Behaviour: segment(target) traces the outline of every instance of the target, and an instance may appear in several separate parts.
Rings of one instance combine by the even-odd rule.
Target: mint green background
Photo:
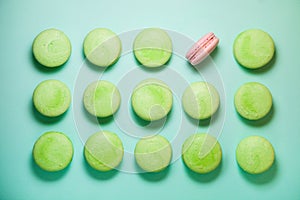
[[[100,1],[92,0],[80,1],[1,0],[0,5],[1,42],[0,49],[1,99],[0,164],[0,200],[23,199],[85,199],[90,198],[105,199],[184,199],[300,199],[300,145],[299,100],[300,96],[299,83],[300,63],[299,59],[300,31],[299,21],[300,17],[300,0],[279,1],[269,0],[236,1],[232,0],[222,1],[211,1],[189,0],[179,2],[158,0],[146,1]],[[213,173],[205,176],[198,176],[186,169],[180,158],[164,173],[152,175],[144,175],[113,172],[105,174],[97,173],[86,166],[82,153],[83,146],[76,132],[72,108],[59,120],[51,122],[40,118],[32,109],[31,95],[36,85],[42,80],[54,78],[64,81],[72,90],[80,66],[84,59],[82,52],[82,43],[85,36],[92,29],[98,27],[106,27],[117,33],[152,26],[179,31],[195,40],[211,30],[220,38],[220,45],[212,57],[222,75],[227,96],[226,107],[227,111],[225,125],[219,140],[223,150],[222,166]],[[240,67],[233,58],[232,51],[233,40],[238,33],[249,28],[260,28],[271,34],[276,44],[276,57],[271,67],[259,72],[251,72]],[[43,172],[32,163],[31,150],[36,139],[44,132],[50,130],[62,131],[68,134],[74,144],[75,152],[73,162],[68,169],[60,173],[50,174]],[[257,81],[269,86],[274,98],[274,113],[269,122],[263,125],[246,123],[236,114],[233,104],[234,93],[241,84],[248,81]],[[34,38],[41,30],[52,27],[63,30],[70,38],[73,50],[70,60],[65,66],[57,70],[48,71],[35,64],[31,54],[31,45]],[[242,138],[253,134],[261,135],[269,139],[274,146],[276,154],[276,163],[266,174],[255,176],[247,175],[239,169],[235,160],[235,148]]]

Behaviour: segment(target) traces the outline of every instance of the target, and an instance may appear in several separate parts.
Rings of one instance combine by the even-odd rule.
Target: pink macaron
[[[215,49],[219,42],[219,39],[213,34],[215,33],[210,32],[198,40],[191,48],[188,52],[187,51],[186,57],[191,64],[195,66],[196,65],[203,61],[211,52]]]

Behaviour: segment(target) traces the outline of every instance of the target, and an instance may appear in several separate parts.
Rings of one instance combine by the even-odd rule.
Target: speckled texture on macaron
[[[38,34],[34,40],[32,48],[35,59],[42,65],[46,67],[57,67],[63,65],[69,58],[71,54],[71,44],[69,39],[62,31],[52,28],[50,29],[45,30]]]
[[[147,137],[140,139],[137,144],[134,151],[135,159],[137,163],[141,168],[147,172],[158,172],[164,170],[170,163],[172,156],[172,149],[170,144],[168,140],[162,136],[158,135],[154,135],[156,136]]]
[[[186,166],[193,171],[197,173],[204,174],[211,172],[217,168],[220,165],[222,157],[222,150],[220,145],[216,138],[208,134],[202,133],[198,133],[192,135],[186,139],[182,147],[182,158]]]
[[[123,158],[124,152],[124,148],[121,140],[116,133],[115,133],[108,131],[102,131],[95,133],[89,137],[85,144],[84,149],[84,155],[87,162],[90,166],[96,170],[106,172],[104,171],[108,171],[112,170],[118,166],[121,162]]]
[[[68,87],[62,82],[58,80],[50,79],[52,80],[46,80],[40,83],[35,89],[33,95],[33,103],[37,111],[41,113],[43,115],[49,117],[56,117],[61,115],[66,112],[70,105],[71,101],[71,93]]]
[[[270,111],[272,107],[272,97],[271,93],[267,87],[260,83],[256,82],[249,82],[244,84],[238,89],[238,90],[235,95],[234,100],[235,107],[238,113],[243,117],[249,120],[257,120],[261,119],[267,115]]]
[[[173,97],[171,89],[163,82],[157,79],[146,79],[137,85],[132,94],[131,99],[132,107],[136,114],[141,118],[148,121],[153,121],[161,119],[167,116],[170,111],[172,107],[173,101]]]
[[[262,173],[266,171],[273,165],[275,158],[275,154],[274,149],[272,145],[268,140],[263,137],[259,136],[249,136],[241,141],[238,145],[236,151],[236,159],[240,167],[245,171],[251,174],[258,174]]]
[[[52,132],[47,132],[40,136],[36,142],[35,143],[33,149],[33,158],[36,164],[41,168],[46,171],[53,172],[62,170],[68,166],[72,160],[73,156],[73,152],[74,152],[72,143],[70,139],[64,134],[60,132],[50,131]]]

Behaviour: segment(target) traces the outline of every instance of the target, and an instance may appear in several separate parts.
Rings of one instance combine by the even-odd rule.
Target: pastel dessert
[[[141,168],[147,172],[158,172],[164,170],[170,163],[172,155],[172,149],[170,144],[168,140],[162,136],[158,135],[154,135],[156,136],[147,137],[140,139],[136,145],[134,152],[135,159],[137,163]]]
[[[36,142],[35,143],[33,149],[33,158],[36,164],[42,169],[46,171],[53,172],[59,171],[64,169],[69,165],[72,160],[73,156],[73,151],[74,153],[72,142],[64,133],[52,131],[51,132],[47,132],[40,136]]]
[[[97,28],[88,33],[84,40],[83,47],[84,53],[87,59],[93,64],[97,66],[103,67],[107,67],[110,66],[116,62],[120,56],[122,48],[121,40],[120,39],[115,33],[108,29],[104,28]]]
[[[182,105],[185,112],[191,117],[198,120],[202,120],[210,118],[218,109],[220,104],[220,99],[219,94],[215,87],[209,83],[205,82],[195,82],[186,88],[183,94],[182,99]]]
[[[153,121],[161,119],[167,116],[170,111],[172,107],[173,101],[173,97],[171,89],[163,82],[157,79],[146,79],[137,85],[132,94],[131,99],[132,107],[134,111],[138,116],[144,120],[149,121]]]
[[[46,67],[57,67],[63,65],[69,58],[71,54],[71,44],[69,39],[62,31],[55,29],[51,28],[43,31],[37,35],[33,42],[32,48],[35,59],[42,65]]]
[[[216,37],[214,33],[210,32],[198,40],[189,50],[186,55],[187,60],[194,66],[202,62],[209,54],[213,52],[213,51],[217,46],[219,42],[219,38]]]
[[[233,49],[234,56],[238,63],[243,66],[250,69],[257,69],[262,67],[269,63],[272,59],[274,55],[275,49],[274,41],[271,36],[267,33],[261,30],[257,29],[249,29],[239,34],[236,38],[234,42]]]
[[[197,173],[204,174],[211,172],[217,168],[221,162],[222,156],[222,150],[220,145],[216,138],[208,134],[202,133],[198,133],[192,135],[186,139],[182,147],[182,158],[186,166],[193,171]]]
[[[249,120],[257,120],[261,119],[267,115],[270,111],[272,107],[272,96],[268,88],[262,84],[261,83],[253,82],[248,82],[241,86],[238,90],[235,95],[234,101],[235,107],[238,113],[243,117]]]
[[[50,79],[51,80],[46,80],[40,83],[35,89],[33,95],[33,103],[37,111],[43,115],[49,117],[56,117],[61,115],[66,112],[70,105],[71,101],[71,93],[68,87],[62,82],[58,80]]]
[[[108,171],[112,170],[118,166],[121,162],[123,158],[124,150],[122,142],[119,137],[115,133],[107,131],[103,131],[95,133],[89,137],[85,144],[84,149],[84,155],[87,162],[90,166],[96,170],[106,172],[104,171]]]
[[[268,170],[273,164],[275,159],[275,155],[273,146],[272,145],[268,140],[263,137],[259,136],[249,136],[241,141],[238,145],[236,151],[236,159],[239,166],[245,171],[251,174],[259,174],[264,172]]]
[[[103,118],[104,117],[108,117],[112,115],[119,109],[121,100],[121,96],[119,91],[117,87],[112,83],[108,81],[100,80],[102,81],[97,81],[90,84],[85,90],[83,100],[85,109],[92,115]]]
[[[142,30],[136,37],[133,46],[134,54],[136,58],[140,63],[146,67],[159,67],[165,64],[170,58],[172,54],[172,41],[168,34],[164,30],[157,28],[149,28]]]

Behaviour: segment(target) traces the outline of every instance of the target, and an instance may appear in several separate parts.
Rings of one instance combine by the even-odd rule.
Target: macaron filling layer
[[[134,54],[136,58],[140,63],[146,67],[159,67],[165,64],[170,58],[172,54],[172,43],[171,39],[167,33],[163,30],[158,28],[149,28],[142,30],[136,37],[133,46]]]
[[[168,140],[162,136],[158,135],[154,136],[148,137],[140,139],[137,144],[134,151],[135,159],[137,163],[141,168],[147,172],[158,172],[164,170],[170,163],[172,155],[172,149],[170,144]]]

